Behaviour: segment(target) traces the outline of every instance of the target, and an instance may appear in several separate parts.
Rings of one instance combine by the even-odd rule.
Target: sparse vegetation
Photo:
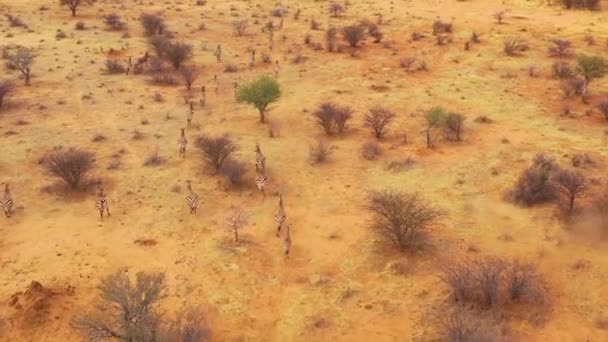
[[[562,39],[555,39],[552,41],[553,45],[549,49],[549,54],[554,57],[557,57],[561,59],[566,58],[571,56],[573,52],[572,44],[570,41]]]
[[[358,46],[359,42],[365,38],[365,29],[362,25],[358,24],[352,24],[354,25],[349,25],[342,28],[341,33],[344,38],[349,44],[353,48]]]
[[[31,72],[31,68],[36,57],[37,57],[35,53],[31,50],[26,48],[19,48],[15,53],[8,56],[8,62],[11,67],[19,70],[24,78],[25,85],[28,86],[30,85]]]
[[[369,160],[374,160],[379,156],[382,154],[382,149],[380,145],[378,143],[374,142],[367,142],[365,143],[364,143],[361,149],[361,154],[364,159]]]
[[[145,13],[140,16],[140,20],[145,31],[146,35],[150,36],[157,35],[161,35],[165,33],[166,27],[163,17],[158,14]]]
[[[239,232],[244,229],[247,225],[249,220],[249,214],[245,210],[240,207],[233,207],[228,215],[225,220],[224,226],[228,230],[233,234],[235,243],[239,241]]]
[[[0,108],[1,110],[3,106],[6,99],[11,93],[15,91],[16,87],[15,83],[13,81],[9,80],[0,80]]]
[[[577,70],[584,79],[584,82],[581,96],[586,96],[588,86],[591,82],[596,79],[603,78],[608,72],[608,61],[602,57],[598,56],[594,56],[580,55],[578,58],[578,66]]]
[[[346,127],[348,121],[352,118],[353,110],[347,106],[341,106],[331,102],[322,102],[313,113],[313,116],[316,122],[324,131],[328,135],[332,135],[336,130],[339,135],[343,133]]]
[[[118,31],[122,30],[124,29],[126,25],[122,19],[118,14],[113,13],[111,14],[105,15],[103,18],[105,23],[109,30]]]
[[[125,68],[121,62],[117,60],[112,59],[108,59],[105,64],[107,74],[120,74],[125,73]]]
[[[556,190],[554,185],[551,181],[551,174],[555,167],[553,161],[544,154],[538,154],[535,158],[533,165],[525,169],[519,177],[513,189],[508,192],[507,197],[514,202],[524,206],[529,206],[554,200],[556,197]]]
[[[184,62],[191,58],[192,54],[192,47],[190,44],[179,42],[169,42],[164,45],[163,51],[163,55],[171,64],[175,70],[178,70]]]
[[[247,28],[249,24],[248,20],[237,20],[232,22],[232,25],[234,32],[235,35],[240,37],[245,35],[246,31]]]
[[[446,116],[445,123],[446,121],[447,135],[448,139],[457,141],[461,141],[461,134],[464,124],[465,118],[462,114],[456,113],[450,113]]]
[[[529,49],[528,43],[524,40],[520,38],[514,37],[516,38],[510,38],[506,39],[503,43],[503,49],[506,55],[509,56],[516,56],[518,53],[526,51]]]
[[[556,184],[556,187],[559,192],[566,200],[566,209],[569,214],[573,213],[575,202],[576,199],[585,195],[586,189],[586,180],[584,176],[576,171],[563,169],[558,169],[552,177],[553,182]]]
[[[190,91],[194,82],[198,78],[199,74],[199,70],[194,66],[185,66],[180,68],[180,75],[181,75],[186,87],[186,91]]]
[[[326,162],[332,153],[332,146],[323,140],[319,139],[314,143],[310,145],[309,150],[309,157],[312,164],[320,164]]]
[[[445,110],[441,107],[433,107],[425,113],[425,117],[427,125],[425,130],[426,134],[426,138],[427,148],[432,148],[431,132],[433,128],[437,126],[445,120],[446,114]]]
[[[227,158],[221,164],[220,171],[226,178],[231,184],[236,186],[241,185],[243,181],[243,177],[247,171],[245,163],[235,159]]]

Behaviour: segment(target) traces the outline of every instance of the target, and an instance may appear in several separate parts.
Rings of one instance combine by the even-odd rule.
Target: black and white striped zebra
[[[6,216],[6,217],[10,217],[12,213],[13,201],[12,197],[10,193],[9,184],[5,182],[5,187],[3,196],[0,199],[0,205],[3,209]]]
[[[193,214],[197,212],[198,204],[198,200],[199,200],[198,196],[192,189],[190,180],[186,180],[187,186],[188,194],[186,198],[190,214]]]
[[[286,219],[286,216],[283,204],[282,195],[279,195],[279,202],[278,207],[274,215],[274,219],[277,225],[277,229],[276,236],[279,237],[280,232],[283,225]]]
[[[186,129],[182,128],[180,138],[178,139],[179,149],[179,156],[183,158],[185,158],[187,143],[188,145],[188,141],[185,135],[185,130]]]
[[[260,168],[258,169],[262,172],[265,173],[266,169],[266,158],[262,152],[260,147],[259,144],[256,144],[255,153],[256,151],[256,168]]]
[[[256,164],[256,180],[255,178],[256,185],[263,195],[265,198],[265,188],[267,180],[267,178],[264,172],[259,168],[258,164]]]
[[[292,245],[292,241],[290,232],[291,226],[290,224],[286,224],[286,228],[285,235],[283,241],[283,246],[284,254],[285,258],[289,259]]]
[[[105,195],[104,190],[103,188],[99,188],[98,196],[96,202],[96,207],[100,213],[100,217],[103,221],[104,213],[105,212],[106,213],[108,217],[110,217],[109,206],[107,199]]]

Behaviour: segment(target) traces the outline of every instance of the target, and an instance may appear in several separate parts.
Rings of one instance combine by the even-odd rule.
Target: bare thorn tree
[[[13,67],[19,70],[24,77],[25,85],[28,86],[30,85],[31,69],[33,63],[36,56],[30,49],[24,48],[19,48],[15,54],[10,55],[8,63]]]
[[[249,219],[249,214],[243,209],[239,207],[234,207],[228,215],[225,220],[224,224],[227,230],[228,230],[234,235],[235,242],[239,242],[239,232],[247,226]]]
[[[64,6],[69,8],[72,14],[72,16],[76,16],[77,9],[82,5],[88,5],[92,4],[96,1],[94,0],[59,0],[59,2],[60,6]]]
[[[371,227],[380,235],[387,238],[395,244],[400,250],[405,250],[414,245],[420,241],[421,233],[428,229],[436,220],[442,216],[442,212],[428,204],[417,194],[411,194],[398,191],[388,190],[371,193],[366,208],[372,215]]]
[[[339,17],[345,10],[344,6],[335,0],[331,2],[329,6],[329,10],[332,16],[335,17]]]
[[[143,273],[137,273],[135,283],[132,283],[125,272],[120,271],[102,280],[98,288],[101,292],[101,302],[95,311],[76,317],[73,322],[74,326],[85,334],[92,341],[111,339],[123,341],[156,341],[161,322],[158,306],[160,300],[164,298],[166,290],[165,278],[164,273],[147,274]]]
[[[364,117],[365,125],[371,129],[377,139],[381,139],[388,131],[388,127],[397,115],[395,113],[385,108],[380,106],[376,106],[371,109]]]
[[[456,113],[449,113],[446,118],[446,126],[448,130],[448,134],[456,141],[461,141],[461,134],[465,118],[462,114]]]
[[[180,68],[180,73],[184,81],[187,91],[190,91],[193,84],[200,74],[198,69],[194,66],[184,66]]]
[[[584,196],[586,191],[586,181],[584,176],[576,171],[559,169],[553,176],[553,180],[557,186],[557,190],[567,199],[567,207],[569,215],[573,212],[576,199]]]
[[[365,38],[365,27],[359,24],[352,24],[354,25],[349,25],[342,28],[341,33],[344,38],[349,44],[353,48],[358,46],[359,42]]]
[[[238,148],[229,136],[224,135],[219,137],[214,137],[202,136],[198,138],[196,142],[197,146],[201,151],[206,162],[218,172],[224,162],[230,155],[238,150]]]
[[[248,21],[243,19],[244,20],[237,20],[232,22],[232,25],[234,32],[235,35],[240,37],[245,35],[247,27],[248,27]]]

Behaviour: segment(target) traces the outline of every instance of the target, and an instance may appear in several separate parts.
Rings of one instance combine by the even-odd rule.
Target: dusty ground
[[[0,22],[2,43],[35,47],[38,53],[30,88],[21,87],[0,114],[0,179],[11,183],[18,211],[11,219],[0,218],[0,296],[1,338],[7,341],[82,341],[69,325],[72,316],[92,306],[100,278],[117,270],[166,272],[170,295],[163,305],[169,313],[197,302],[206,310],[216,340],[286,341],[321,340],[425,341],[437,339],[437,327],[429,318],[449,294],[436,277],[442,260],[464,255],[495,255],[535,262],[547,280],[551,303],[540,318],[522,309],[512,321],[509,339],[527,341],[605,341],[608,335],[599,322],[608,319],[607,265],[606,242],[566,229],[554,217],[554,207],[520,208],[503,200],[503,195],[536,152],[546,151],[566,166],[574,153],[588,153],[598,165],[582,172],[605,185],[605,167],[608,156],[606,122],[599,114],[583,115],[588,106],[573,100],[574,117],[558,115],[564,103],[558,82],[550,76],[549,40],[558,36],[572,40],[579,52],[607,55],[608,19],[606,12],[569,12],[528,1],[354,1],[343,19],[328,19],[326,2],[284,1],[291,11],[276,37],[273,58],[281,61],[282,99],[272,107],[268,118],[280,127],[280,138],[271,138],[252,107],[234,103],[232,85],[272,71],[272,67],[260,64],[248,71],[248,47],[267,52],[267,36],[254,24],[246,37],[232,37],[230,7],[244,19],[257,12],[261,24],[275,5],[274,1],[209,1],[204,7],[195,6],[193,1],[169,1],[142,4],[125,0],[105,1],[80,10],[76,18],[47,0],[0,1],[1,12],[17,15],[28,24],[30,31]],[[199,133],[230,133],[240,143],[240,158],[253,162],[255,142],[261,143],[270,167],[270,192],[264,201],[252,182],[243,189],[227,190],[224,182],[203,170],[199,155],[191,143],[186,160],[178,159],[176,139],[186,117],[182,86],[160,87],[149,84],[147,75],[105,75],[102,71],[108,49],[122,50],[121,56],[139,56],[147,49],[137,17],[143,12],[162,11],[171,30],[195,46],[194,62],[204,66],[203,76],[194,84],[213,89],[213,74],[222,75],[220,95],[209,92],[207,108],[195,110],[194,127],[186,132],[192,143]],[[429,239],[431,247],[416,255],[401,255],[370,233],[361,207],[368,191],[387,187],[419,192],[449,213]],[[114,215],[101,223],[94,208],[94,192],[79,197],[56,195],[43,190],[54,182],[38,165],[39,158],[52,146],[79,146],[96,152],[97,167],[91,175],[103,179]],[[324,31],[310,31],[310,18],[341,25],[384,12],[385,41],[392,41],[392,50],[366,40],[358,56],[314,51],[303,45],[304,35],[310,32],[314,41],[324,43]],[[330,163],[313,167],[308,161],[308,144],[322,134],[309,117],[316,103],[329,99],[353,105],[357,115],[347,135],[330,140],[336,149]],[[435,150],[425,149],[421,111],[437,104],[467,115],[464,143],[454,144],[438,138]],[[379,161],[367,161],[360,157],[360,146],[372,138],[361,122],[361,114],[379,102],[399,113],[399,119],[382,145],[386,151]],[[279,192],[283,193],[294,242],[293,259],[284,261],[279,240],[274,236],[272,216]],[[252,212],[252,223],[245,233],[246,242],[236,246],[221,225],[228,207],[239,204]],[[438,48],[432,39],[409,43],[412,31],[428,33],[435,17],[455,23],[454,43]],[[34,279],[53,292],[42,304],[17,308],[9,304],[14,293],[25,291]],[[519,57],[505,58],[501,40],[514,34],[528,39],[532,49]],[[100,15],[117,11],[128,21],[130,38],[105,30]],[[198,215],[188,215],[183,186],[188,178],[203,200]],[[404,56],[424,57],[431,71],[425,73],[407,73],[398,66]],[[225,60],[241,66],[237,74],[223,73],[223,65],[216,65],[212,50],[218,42],[223,46]],[[168,162],[155,168],[141,166],[156,144]],[[417,162],[413,168],[400,172],[386,171],[387,163],[409,157]],[[594,100],[608,94],[608,77],[591,85]],[[386,265],[406,259],[409,269],[406,275],[395,275]],[[461,48],[474,29],[483,39],[468,52]],[[492,13],[501,8],[510,8],[504,25],[496,25]],[[126,150],[118,170],[105,170],[120,149]],[[308,59],[302,64],[291,64],[297,44]],[[540,77],[527,78],[527,65],[538,66]],[[155,239],[155,246],[134,245],[136,239]],[[490,125],[473,121],[481,114],[494,120]],[[598,44],[587,47],[583,37],[592,34]],[[73,30],[79,19],[89,27],[86,31]],[[155,91],[166,97],[162,104],[152,101]],[[291,18],[297,7],[303,9],[299,22]],[[134,129],[144,134],[143,140],[131,140]],[[92,143],[95,134],[103,134],[108,140]],[[400,132],[407,132],[408,144],[401,144]],[[55,40],[58,29],[69,37]],[[18,78],[11,71],[0,78]],[[572,267],[581,259],[585,267]],[[382,84],[383,92],[370,89]],[[197,30],[202,21],[207,29]]]

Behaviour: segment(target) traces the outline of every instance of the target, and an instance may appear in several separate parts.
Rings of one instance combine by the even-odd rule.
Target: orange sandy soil
[[[0,1],[0,12],[19,16],[31,29],[9,28],[6,20],[0,22],[2,45],[19,44],[35,48],[39,56],[34,65],[31,87],[20,87],[0,115],[0,179],[11,183],[17,210],[12,219],[0,218],[0,312],[3,341],[81,341],[83,337],[70,328],[71,317],[94,306],[99,279],[117,270],[166,272],[169,294],[162,307],[171,315],[185,306],[200,305],[206,313],[215,340],[240,341],[426,341],[439,339],[437,326],[430,317],[442,314],[450,292],[436,277],[445,258],[490,255],[535,262],[546,280],[550,303],[541,313],[520,307],[511,313],[508,341],[607,341],[608,332],[598,323],[608,318],[607,243],[577,229],[566,230],[556,218],[553,205],[521,209],[502,197],[537,151],[546,151],[566,166],[575,153],[587,153],[597,164],[581,171],[597,181],[593,193],[606,186],[607,122],[597,111],[584,116],[587,106],[573,99],[574,116],[558,115],[564,103],[558,81],[551,76],[547,47],[556,36],[572,40],[578,53],[607,55],[608,19],[606,12],[567,11],[526,0],[353,1],[344,18],[328,18],[326,1],[284,1],[290,10],[283,29],[276,34],[273,58],[281,61],[282,98],[270,109],[269,120],[280,127],[280,138],[271,138],[252,107],[234,103],[232,85],[272,71],[272,66],[260,64],[249,71],[247,50],[267,51],[267,36],[259,31],[276,4],[272,1],[210,1],[204,6],[195,6],[193,1],[103,1],[80,10],[76,18],[50,0]],[[176,140],[186,117],[183,86],[161,87],[150,84],[148,75],[105,75],[102,69],[110,49],[118,50],[123,58],[142,55],[148,48],[137,18],[142,12],[162,11],[172,32],[195,47],[193,62],[205,67],[195,86],[208,85],[208,107],[196,109],[187,158],[179,160]],[[429,247],[418,253],[402,255],[369,230],[363,206],[367,192],[388,187],[420,193],[448,213],[429,237]],[[94,190],[78,197],[43,190],[55,183],[37,163],[52,146],[77,146],[95,151],[97,168],[90,174],[103,180],[114,216],[101,222],[94,207]],[[268,160],[270,184],[264,200],[255,187],[251,170],[246,187],[229,190],[223,180],[205,171],[193,142],[200,133],[230,133],[240,145],[239,157],[253,165],[255,143],[259,141]],[[327,24],[342,25],[384,12],[383,31],[392,48],[366,40],[357,56],[313,50],[303,45],[305,33],[324,45],[324,31],[310,31],[311,17]],[[331,162],[315,167],[308,162],[309,144],[322,134],[309,117],[315,105],[325,99],[350,104],[357,112],[347,135],[330,139],[335,148]],[[436,149],[425,149],[422,111],[436,104],[467,115],[464,143],[446,142],[436,131]],[[373,138],[360,119],[367,109],[379,102],[400,114],[383,145],[385,152],[378,161],[360,158],[360,145]],[[292,223],[293,258],[284,261],[280,240],[274,236],[273,214],[279,193],[284,193],[288,220]],[[242,244],[235,245],[221,223],[231,205],[243,206],[253,215]],[[439,47],[432,37],[415,43],[408,40],[414,30],[429,35],[433,19],[455,22],[454,43]],[[502,39],[515,35],[528,39],[532,49],[518,57],[504,57]],[[130,39],[104,29],[102,14],[120,12],[127,22]],[[10,305],[11,295],[25,290],[34,279],[45,287],[41,302],[22,294],[20,310]],[[184,180],[190,179],[203,201],[196,216],[187,214]],[[233,37],[230,21],[256,13],[261,24],[250,26],[246,37]],[[405,55],[426,59],[430,72],[406,73],[398,64]],[[223,73],[223,65],[216,65],[212,50],[221,42],[225,61],[239,65],[239,73]],[[386,169],[389,162],[410,157],[417,163],[409,171],[393,172]],[[608,78],[591,84],[592,103],[608,94]],[[167,162],[159,167],[141,166],[157,145]],[[481,34],[482,43],[465,52],[463,46],[473,30]],[[118,170],[105,170],[121,148],[126,150]],[[493,12],[509,8],[505,25],[496,25]],[[407,262],[407,275],[395,274],[389,266],[397,262]],[[221,75],[220,96],[213,94],[213,74]],[[536,64],[541,76],[528,78],[527,65]],[[309,59],[297,65],[290,62],[298,51]],[[494,120],[491,124],[476,123],[473,118],[484,115]],[[156,246],[140,246],[134,240],[155,239]],[[594,35],[598,43],[590,47],[583,41],[586,35]],[[87,31],[75,31],[76,21],[86,22]],[[3,70],[2,78],[18,78],[18,73]],[[164,95],[165,103],[153,102],[155,91]],[[144,134],[143,140],[131,140],[134,129]],[[105,135],[106,142],[91,142],[96,133]],[[297,7],[303,9],[299,22],[292,18]],[[401,144],[401,132],[407,133],[408,144]],[[69,37],[55,40],[58,29]]]

